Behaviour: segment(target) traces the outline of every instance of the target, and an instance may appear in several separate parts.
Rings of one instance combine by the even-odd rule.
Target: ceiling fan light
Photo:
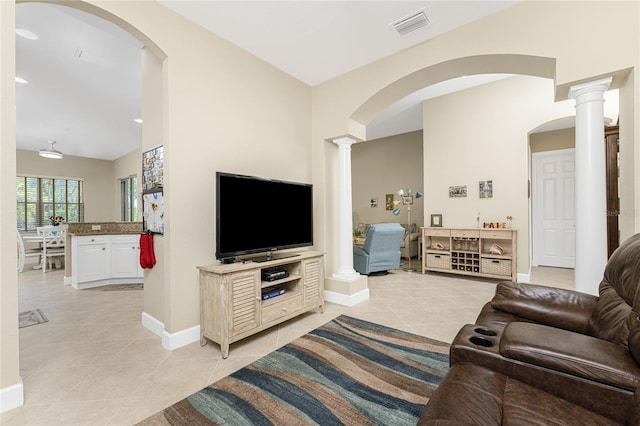
[[[58,151],[52,146],[57,142],[55,141],[49,141],[49,148],[40,150],[38,152],[41,157],[53,159],[61,159],[63,158],[63,154],[59,151]]]

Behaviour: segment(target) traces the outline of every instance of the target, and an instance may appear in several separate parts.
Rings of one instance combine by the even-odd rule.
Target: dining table
[[[54,241],[58,236],[52,235],[23,234],[22,238],[25,243],[38,243],[40,248],[44,249],[43,250],[40,263],[34,266],[33,269],[41,269],[45,267],[46,257],[46,253],[47,241]],[[57,249],[61,246],[56,246]]]

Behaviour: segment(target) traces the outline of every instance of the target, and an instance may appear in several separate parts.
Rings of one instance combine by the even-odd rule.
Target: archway
[[[106,11],[97,6],[83,2],[51,1],[52,4],[69,7],[97,16],[123,29],[141,42],[150,53],[156,58],[159,64],[168,57],[157,44],[147,37],[144,33],[117,16]],[[9,386],[7,391],[3,390],[3,410],[14,408],[23,404],[23,386],[20,380],[20,363],[19,358],[8,359],[3,357],[3,375],[12,380],[17,376],[17,384]],[[2,345],[6,347],[18,348],[18,341],[17,322],[4,322],[5,316],[3,313],[3,323],[9,324],[16,329],[6,334],[7,328],[3,326],[3,338]],[[3,151],[3,161],[11,161],[16,164],[15,140],[8,144]],[[3,221],[3,228],[15,228],[15,216],[7,215]],[[17,279],[6,279],[7,287],[11,286],[10,293],[17,295]],[[14,309],[7,309],[8,314],[17,313],[17,296]],[[28,0],[17,0],[16,4],[25,3],[38,3]],[[162,129],[160,125],[153,133],[162,135]],[[7,21],[13,24],[15,16],[2,21]],[[161,123],[161,116],[150,122]],[[3,271],[3,281],[10,274]],[[5,115],[3,110],[3,120],[12,116]],[[158,85],[158,89],[162,90],[162,85]],[[15,132],[15,121],[12,128]],[[14,274],[16,268],[11,268]],[[7,177],[6,172],[2,175]],[[7,255],[8,260],[12,259]],[[6,138],[8,143],[10,138]],[[8,352],[3,351],[3,355]],[[17,314],[14,314],[17,319]]]

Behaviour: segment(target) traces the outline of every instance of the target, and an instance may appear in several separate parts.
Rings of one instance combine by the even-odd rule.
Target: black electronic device
[[[242,256],[260,253],[264,255],[250,258],[255,262],[267,261],[291,256],[291,253],[273,253],[279,250],[313,245],[313,197],[311,184],[284,181],[265,178],[220,172],[216,172],[216,258],[226,262]]]
[[[266,270],[262,270],[262,280],[270,282],[276,280],[285,278],[289,276],[288,272],[285,270],[272,270],[264,269]]]

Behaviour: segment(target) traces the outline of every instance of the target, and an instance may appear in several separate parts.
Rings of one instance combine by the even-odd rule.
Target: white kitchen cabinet
[[[76,272],[72,275],[77,276],[78,282],[94,281],[108,278],[110,273],[110,253],[107,249],[108,245],[108,236],[92,236],[90,237],[79,237],[78,240],[76,254],[76,259],[72,260],[73,268]]]
[[[72,236],[71,241],[72,272],[71,281],[72,286],[77,289],[83,289],[112,284],[142,283],[144,274],[139,262],[139,234],[115,234],[108,235]]]
[[[118,278],[143,277],[143,272],[139,260],[140,246],[139,241],[140,237],[137,235],[111,235],[111,277]]]

